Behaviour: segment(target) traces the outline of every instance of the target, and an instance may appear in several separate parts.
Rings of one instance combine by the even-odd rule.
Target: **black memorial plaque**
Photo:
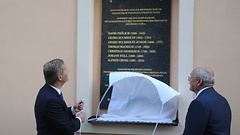
[[[101,99],[106,90],[108,86],[109,78],[109,73],[116,71],[124,71],[137,72],[145,74],[153,77],[168,84],[169,84],[170,78],[170,22],[171,0],[102,0],[102,34],[101,57],[101,68],[100,97]],[[102,109],[107,109],[109,102],[111,98],[111,91],[109,91],[105,97],[100,107]]]

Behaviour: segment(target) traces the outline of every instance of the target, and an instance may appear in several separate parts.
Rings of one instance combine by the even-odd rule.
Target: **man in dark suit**
[[[86,116],[82,111],[84,104],[82,100],[74,104],[76,105],[68,108],[62,96],[61,88],[68,80],[68,70],[66,65],[63,60],[59,59],[55,59],[48,62],[43,66],[43,70],[44,76],[46,82],[44,86],[40,90],[36,98],[34,109],[35,113],[37,132],[38,135],[74,135],[74,131],[75,132],[80,129],[81,125],[85,120]]]
[[[188,109],[188,112],[186,117],[185,128],[183,134],[184,135],[230,135],[231,119],[231,110],[229,105],[226,99],[218,93],[217,93],[213,87],[215,81],[214,78],[214,73],[212,69],[208,67],[203,67],[199,66],[194,69],[193,70],[188,78],[188,79],[190,86],[190,90],[194,92],[196,95],[196,99],[192,101]]]

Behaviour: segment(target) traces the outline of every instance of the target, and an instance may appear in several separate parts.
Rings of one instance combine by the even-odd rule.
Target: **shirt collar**
[[[201,93],[208,88],[212,87],[210,86],[211,87],[206,87],[202,89],[197,93],[196,98],[201,94],[199,93]]]
[[[51,85],[50,86],[55,89],[58,93],[60,95],[62,93],[60,89],[55,87]]]

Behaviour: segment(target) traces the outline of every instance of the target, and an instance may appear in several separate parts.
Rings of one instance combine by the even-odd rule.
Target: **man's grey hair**
[[[63,72],[62,66],[64,63],[65,62],[61,59],[54,59],[44,64],[43,68],[43,72],[46,83],[52,85],[58,80],[58,76],[64,73]]]
[[[196,69],[195,72],[195,77],[200,78],[202,79],[204,84],[214,84],[215,82],[215,78],[213,73],[208,72],[206,68],[202,67],[200,67]]]

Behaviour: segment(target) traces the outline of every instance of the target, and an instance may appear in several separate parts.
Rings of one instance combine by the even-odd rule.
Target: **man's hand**
[[[76,116],[77,118],[78,116],[81,120],[83,124],[84,123],[86,119],[86,114],[85,113],[81,111],[82,112],[77,113]]]
[[[76,113],[77,113],[83,110],[84,104],[84,99],[82,99],[82,100],[77,102],[76,104],[75,102],[74,109]]]

